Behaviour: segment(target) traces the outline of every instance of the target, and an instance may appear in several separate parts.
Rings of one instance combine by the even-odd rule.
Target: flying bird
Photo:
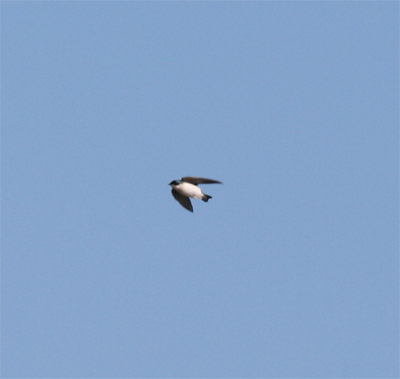
[[[202,201],[206,202],[213,197],[203,193],[200,187],[198,187],[198,184],[208,184],[217,183],[222,184],[222,182],[216,180],[204,178],[187,176],[179,180],[172,180],[169,184],[172,188],[171,192],[174,198],[185,208],[191,212],[193,212],[193,207],[191,203],[190,198],[199,199],[204,200]]]

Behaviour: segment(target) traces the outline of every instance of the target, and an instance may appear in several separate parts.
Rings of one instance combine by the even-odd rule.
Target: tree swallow
[[[222,182],[215,180],[205,178],[193,177],[184,177],[180,180],[174,180],[169,184],[172,188],[171,192],[175,199],[185,208],[191,212],[193,212],[193,207],[189,198],[200,199],[205,202],[209,202],[207,201],[213,197],[203,193],[201,189],[196,185],[201,184],[206,184],[217,183],[222,184]]]

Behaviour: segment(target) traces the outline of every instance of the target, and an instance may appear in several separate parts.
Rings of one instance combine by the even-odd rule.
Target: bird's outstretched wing
[[[216,180],[204,178],[187,176],[188,177],[183,177],[182,180],[183,182],[187,182],[195,185],[200,184],[210,184],[215,183],[222,184],[222,182]]]
[[[189,198],[180,194],[179,192],[173,189],[171,191],[175,199],[185,208],[191,212],[193,212],[193,207]]]

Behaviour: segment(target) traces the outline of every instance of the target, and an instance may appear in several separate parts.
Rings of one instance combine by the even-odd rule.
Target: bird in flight
[[[175,199],[185,208],[191,212],[193,212],[193,207],[191,203],[190,198],[199,199],[204,200],[202,201],[206,202],[213,197],[203,193],[201,189],[198,186],[198,184],[206,184],[217,183],[222,184],[222,182],[216,180],[204,178],[187,176],[179,180],[172,180],[169,184],[172,188],[171,192]]]

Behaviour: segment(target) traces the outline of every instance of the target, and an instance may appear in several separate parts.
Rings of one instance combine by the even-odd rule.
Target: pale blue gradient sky
[[[2,376],[8,378],[128,378],[141,377],[386,378],[399,376],[398,144],[399,98],[399,4],[395,2],[1,2],[2,148]],[[225,184],[203,187],[214,198],[207,203],[194,201],[195,214],[188,213],[172,197],[167,183],[186,174],[221,179]]]

